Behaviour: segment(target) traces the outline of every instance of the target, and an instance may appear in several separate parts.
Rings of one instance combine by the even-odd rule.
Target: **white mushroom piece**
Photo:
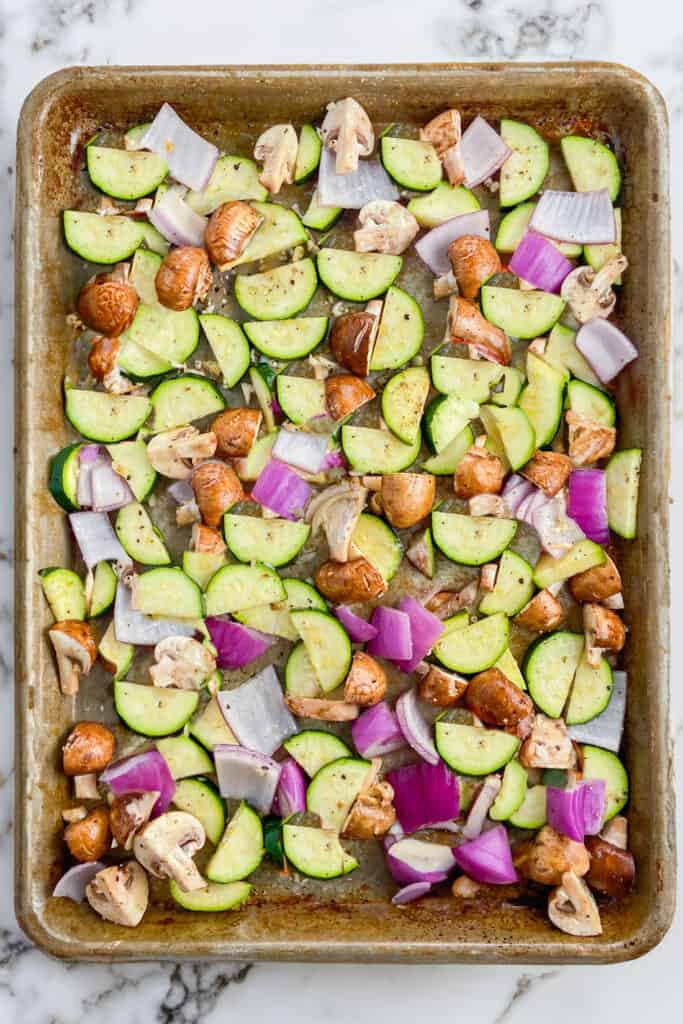
[[[537,714],[530,734],[521,747],[519,758],[524,768],[563,769],[573,769],[576,765],[576,753],[563,718],[555,720],[541,714]]]
[[[359,213],[360,228],[354,231],[354,247],[357,252],[377,252],[394,255],[400,255],[408,248],[419,232],[419,225],[413,214],[398,202],[385,200],[373,200],[365,204]]]
[[[105,920],[128,927],[134,927],[139,924],[147,908],[149,895],[148,877],[142,867],[134,861],[108,867],[98,872],[87,886],[85,892],[89,905]]]
[[[326,536],[331,560],[345,564],[353,556],[351,550],[351,540],[366,502],[368,491],[355,478],[350,478],[326,488],[309,502],[305,515],[306,520],[311,523],[313,535],[322,529]]]
[[[216,435],[212,432],[201,433],[196,427],[186,426],[172,430],[163,432],[154,436],[147,445],[147,455],[154,469],[163,476],[178,480],[187,480],[191,475],[193,465],[202,460],[210,458],[215,454],[217,443]]]
[[[335,169],[338,174],[344,174],[357,170],[360,156],[369,156],[373,151],[375,139],[373,126],[365,110],[355,99],[349,97],[343,100],[329,103],[321,129],[324,146],[336,153]]]
[[[56,656],[61,692],[65,695],[72,696],[78,693],[81,676],[89,674],[97,659],[97,645],[93,628],[89,623],[73,620],[64,620],[53,624],[48,632]]]
[[[568,304],[572,313],[577,321],[582,324],[596,318],[608,318],[614,309],[616,302],[616,295],[611,287],[629,265],[625,256],[620,253],[612,257],[598,272],[587,266],[581,266],[570,273],[565,279],[561,288],[561,296]]]
[[[198,690],[202,684],[216,669],[216,660],[209,648],[199,641],[192,638],[181,636],[173,636],[160,641],[156,646],[154,652],[156,664],[152,665],[149,670],[153,684],[158,687],[170,687],[183,690]]]
[[[460,142],[461,138],[461,117],[459,111],[451,108],[434,117],[420,132],[420,141],[432,143],[441,161],[451,186],[458,186],[463,182],[465,175],[464,164],[461,152]]]
[[[197,818],[186,812],[176,811],[166,813],[147,823],[136,833],[133,843],[133,851],[138,861],[155,877],[172,879],[185,892],[206,888],[207,883],[198,870],[192,858],[204,845],[206,838],[204,828]]]
[[[261,134],[256,143],[254,150],[254,159],[263,162],[263,168],[259,177],[260,183],[272,194],[278,194],[284,184],[289,184],[293,183],[298,147],[298,142],[295,128],[290,124],[280,124],[271,127]]]
[[[562,884],[551,892],[548,902],[548,918],[560,930],[573,936],[582,937],[596,936],[602,934],[602,928],[599,911],[594,898],[586,883],[572,871],[567,871],[562,876]]]
[[[596,603],[588,603],[583,606],[583,621],[585,640],[586,661],[593,667],[599,667],[604,652],[619,652],[624,647],[626,636],[625,626],[619,616],[612,610]]]

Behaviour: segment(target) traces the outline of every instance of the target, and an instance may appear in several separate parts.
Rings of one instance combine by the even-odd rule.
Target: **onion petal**
[[[103,870],[107,866],[98,860],[93,862],[80,863],[73,866],[60,878],[52,892],[52,897],[67,898],[80,903],[85,899],[85,889],[99,871]]]
[[[454,240],[465,235],[474,235],[488,240],[490,235],[490,227],[489,212],[485,210],[479,210],[452,218],[440,224],[421,237],[415,244],[415,250],[423,261],[435,275],[440,276],[448,273],[452,269],[448,255],[448,248]]]
[[[241,744],[249,749],[269,756],[273,754],[287,738],[297,732],[297,723],[286,706],[281,685],[275,670],[271,664],[235,689],[218,691],[217,699],[224,717]]]
[[[598,191],[571,192],[548,190],[541,195],[529,222],[529,228],[538,233],[554,240],[582,244],[607,244],[616,242],[616,222],[613,208],[607,188]]]
[[[148,214],[149,220],[166,239],[173,244],[180,246],[185,245],[203,247],[206,228],[208,222],[206,218],[197,213],[186,203],[181,194],[182,190],[172,187],[165,191],[159,198]]]
[[[166,160],[171,176],[184,185],[195,190],[202,190],[207,186],[218,157],[218,149],[195,132],[183,121],[168,103],[164,103],[140,141],[140,146],[156,153]]]
[[[613,323],[601,318],[596,318],[581,326],[576,337],[576,347],[586,359],[602,383],[608,383],[616,377],[624,367],[637,358],[639,352],[632,343]]]
[[[235,745],[220,744],[215,747],[213,753],[220,794],[226,799],[245,800],[260,813],[265,814],[270,811],[277,788],[282,766],[263,753]]]
[[[477,116],[471,123],[463,134],[460,143],[460,151],[465,173],[465,186],[470,189],[490,178],[508,158],[512,152],[501,137],[483,117]]]
[[[89,570],[102,561],[115,561],[125,566],[132,566],[132,560],[123,548],[116,535],[106,512],[84,511],[69,514],[69,520],[83,560]]]
[[[406,740],[416,753],[431,765],[437,765],[440,759],[431,736],[431,731],[418,706],[416,687],[412,688],[401,695],[396,704],[396,711],[401,729]]]
[[[336,169],[336,155],[330,150],[323,147],[318,172],[317,199],[319,206],[347,209],[360,209],[369,202],[375,200],[398,201],[399,193],[381,163],[376,160],[360,160],[357,169],[345,174],[337,174]]]

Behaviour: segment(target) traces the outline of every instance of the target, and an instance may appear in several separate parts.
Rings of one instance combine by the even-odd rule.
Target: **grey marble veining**
[[[4,425],[0,442],[0,873],[0,1024],[77,1024],[97,1018],[98,1024],[215,1024],[218,1020],[306,1022],[391,1019],[394,1024],[447,1016],[474,1024],[542,1022],[551,1014],[556,1024],[613,1019],[628,1024],[659,1013],[673,1021],[683,1000],[683,974],[679,965],[683,928],[680,916],[662,946],[642,961],[612,968],[512,967],[479,968],[294,965],[68,965],[49,960],[31,946],[17,928],[12,911],[12,538],[14,506],[12,495],[12,247],[10,210],[14,185],[14,137],[17,113],[24,97],[42,76],[70,63],[108,64],[501,59],[614,59],[638,68],[660,87],[670,107],[673,169],[683,154],[683,11],[665,0],[605,2],[554,0],[405,0],[303,0],[288,7],[270,0],[260,0],[257,23],[249,20],[256,5],[215,4],[192,10],[177,0],[4,0],[0,15],[0,411]],[[683,253],[676,237],[683,227],[682,196],[674,173],[675,307],[675,452],[683,446],[683,291],[681,287]],[[673,529],[673,622],[679,621],[683,607],[683,531]],[[680,749],[683,733],[683,698],[675,670],[672,679],[673,731]],[[677,473],[672,488],[674,522],[683,498],[683,486]],[[681,642],[674,631],[674,666],[680,664]]]

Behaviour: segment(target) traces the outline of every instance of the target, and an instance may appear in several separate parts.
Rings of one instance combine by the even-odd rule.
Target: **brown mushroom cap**
[[[332,326],[329,339],[332,352],[337,362],[358,376],[363,377],[368,375],[380,318],[366,311],[344,313],[336,318]]]
[[[571,869],[579,877],[585,876],[589,869],[589,856],[585,845],[558,833],[551,827],[546,825],[537,833],[536,837],[516,853],[515,866],[524,877],[539,884],[557,886],[561,884],[563,874]]]
[[[386,592],[387,584],[380,572],[366,558],[358,558],[345,563],[327,562],[320,566],[315,575],[315,586],[327,599],[336,604],[358,603],[378,598]]]
[[[191,551],[202,553],[223,554],[226,550],[226,545],[219,531],[212,527],[209,527],[201,523],[195,523],[192,528],[190,547]]]
[[[73,695],[78,692],[80,677],[89,673],[97,658],[97,642],[93,626],[89,623],[77,620],[65,620],[54,623],[47,632],[56,655],[61,691],[67,695]]]
[[[219,266],[232,262],[242,255],[253,235],[263,222],[264,217],[246,202],[239,200],[222,204],[212,214],[208,222],[205,234],[205,243],[210,260]]]
[[[454,491],[457,497],[468,499],[483,494],[498,494],[502,488],[505,475],[505,469],[501,460],[495,455],[482,447],[472,446],[458,463],[454,477]]]
[[[359,793],[342,827],[342,836],[359,839],[377,839],[385,835],[394,824],[396,820],[396,812],[393,805],[394,791],[392,786],[386,781],[375,782],[366,792]]]
[[[82,862],[95,861],[101,859],[111,846],[111,837],[109,821],[109,807],[101,806],[93,809],[83,819],[69,824],[64,833],[64,838],[71,854],[76,860]]]
[[[114,838],[121,848],[127,850],[132,849],[134,835],[149,819],[159,795],[157,791],[141,793],[129,793],[115,797],[110,808],[110,827]]]
[[[158,299],[163,306],[176,311],[182,311],[189,308],[196,302],[205,300],[212,283],[212,274],[208,256],[204,249],[194,246],[181,246],[171,250],[164,258],[155,278],[155,282]]]
[[[446,707],[457,703],[466,691],[469,681],[456,673],[448,672],[435,665],[430,665],[428,672],[419,680],[418,689],[420,696],[431,704],[441,707]]]
[[[497,668],[491,668],[474,676],[470,681],[464,695],[465,705],[484,723],[513,732],[523,738],[529,734],[532,725],[534,708],[533,701]]]
[[[566,617],[566,612],[562,604],[552,594],[549,590],[545,589],[536,594],[515,617],[514,622],[519,626],[531,632],[542,633],[550,632],[561,624]]]
[[[206,525],[217,528],[221,523],[223,514],[245,496],[239,479],[233,469],[224,463],[211,461],[202,464],[194,471],[191,482],[197,504]]]
[[[347,702],[364,706],[370,706],[376,704],[384,698],[387,688],[387,678],[383,667],[373,658],[362,651],[356,651],[353,656],[351,667],[344,684],[344,698]]]
[[[81,721],[75,725],[69,734],[63,747],[63,771],[68,776],[84,775],[99,772],[105,769],[113,757],[115,746],[114,734],[105,726],[97,722],[89,721]]]
[[[466,299],[475,299],[482,285],[492,276],[501,271],[502,265],[498,253],[489,240],[473,235],[463,235],[451,242],[448,248],[448,256],[461,295]]]
[[[614,897],[622,897],[632,890],[635,879],[635,863],[633,855],[627,850],[621,848],[597,836],[588,836],[585,842],[590,858],[590,867],[585,879],[593,889]]]
[[[337,374],[326,379],[324,383],[326,407],[330,416],[335,420],[342,420],[375,397],[375,391],[366,381],[352,374]]]
[[[509,365],[512,353],[510,341],[503,331],[486,320],[473,302],[455,295],[449,299],[448,323],[451,342],[461,342],[471,345],[487,359],[505,365]]]
[[[216,451],[219,456],[225,458],[242,458],[248,455],[257,437],[263,418],[262,412],[256,409],[245,407],[223,410],[211,423],[211,431],[215,434],[217,441]]]
[[[519,470],[520,474],[538,487],[550,497],[554,497],[565,485],[573,467],[572,461],[567,455],[550,451],[537,450],[530,461]]]
[[[404,528],[416,525],[430,513],[435,499],[436,491],[436,478],[428,473],[411,473],[402,472],[386,474],[382,478],[381,496],[385,514],[390,523],[397,528]]]
[[[301,697],[290,695],[286,697],[287,706],[292,713],[299,717],[338,722],[351,721],[357,718],[360,712],[359,705],[340,700],[330,700],[322,698]]]
[[[138,308],[138,295],[132,285],[112,278],[110,274],[100,274],[86,283],[79,294],[77,302],[77,312],[83,323],[99,334],[118,338],[131,325]]]
[[[88,366],[93,377],[98,381],[102,381],[110,374],[115,371],[120,350],[120,341],[118,337],[108,337],[103,335],[93,339],[90,351],[88,355]]]
[[[570,578],[568,585],[573,597],[580,602],[599,602],[620,593],[622,589],[622,581],[619,571],[611,558],[608,555],[604,564],[582,572]]]

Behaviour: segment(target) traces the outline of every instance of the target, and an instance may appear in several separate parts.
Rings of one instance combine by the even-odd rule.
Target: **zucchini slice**
[[[253,202],[251,206],[265,219],[252,237],[243,253],[237,259],[219,267],[222,272],[241,264],[256,262],[289,249],[306,242],[308,237],[306,230],[296,212],[272,202]]]
[[[504,215],[499,224],[495,242],[496,249],[500,252],[513,253],[526,233],[528,225],[536,205],[534,202],[527,202],[515,207]],[[572,243],[562,243],[549,239],[562,254],[569,258],[579,258],[582,254],[583,248],[580,244]]]
[[[92,183],[105,194],[123,200],[135,200],[151,194],[165,178],[168,172],[167,162],[155,153],[144,151],[131,151],[88,145],[86,149],[87,170]]]
[[[66,512],[76,511],[80,507],[77,500],[78,480],[80,468],[79,453],[82,443],[75,443],[67,446],[55,455],[50,463],[49,490],[53,497]]]
[[[308,697],[315,697],[320,695],[320,685],[314,668],[303,641],[299,641],[292,649],[285,665],[285,689],[286,693],[293,696]]]
[[[627,803],[629,794],[629,781],[627,771],[617,755],[607,750],[590,745],[582,745],[583,763],[583,776],[585,780],[601,779],[605,781],[607,799],[605,821],[609,820],[619,813]]]
[[[183,571],[204,591],[213,575],[228,561],[224,553],[183,551],[182,565]]]
[[[489,817],[495,821],[505,821],[520,808],[526,796],[528,780],[527,773],[518,760],[514,759],[508,762],[504,769],[501,788],[498,795],[489,812]]]
[[[152,414],[151,428],[155,433],[187,425],[195,421],[222,411],[225,407],[225,402],[221,394],[213,383],[203,376],[185,375],[170,380],[162,381],[151,394],[150,399]]]
[[[383,519],[370,513],[362,513],[352,536],[352,548],[356,548],[381,574],[388,583],[396,574],[400,566],[403,554],[403,547],[399,538],[393,530]]]
[[[421,227],[428,228],[433,228],[448,220],[467,213],[476,211],[480,209],[480,204],[474,194],[463,186],[454,187],[442,180],[431,193],[411,199],[408,204],[408,208],[416,218]]]
[[[365,302],[385,293],[399,274],[403,262],[402,257],[375,253],[357,253],[352,251],[327,248],[320,251],[317,258],[318,271],[321,282],[337,297],[357,302]]]
[[[523,373],[518,369],[511,366],[503,367],[503,373],[501,379],[492,391],[491,398],[491,402],[500,406],[509,406],[517,404],[526,379]]]
[[[555,559],[546,553],[541,555],[534,570],[534,582],[539,589],[543,589],[593,567],[604,564],[606,560],[606,555],[602,547],[594,542],[585,539],[576,543],[567,554]]]
[[[285,519],[256,517],[225,513],[223,527],[226,543],[232,554],[242,563],[264,562],[275,567],[284,565],[293,560],[307,541],[310,533],[310,526],[303,522],[296,522]]]
[[[169,884],[169,892],[174,901],[184,909],[196,912],[221,912],[238,909],[246,903],[250,895],[252,888],[251,884],[242,881],[233,883],[222,884],[218,883],[208,883],[205,888],[188,892],[181,889],[172,879]]]
[[[211,616],[230,614],[268,603],[276,604],[286,599],[286,592],[276,571],[264,564],[249,565],[233,564],[222,567],[210,580],[206,590],[206,615]]]
[[[381,402],[383,418],[393,434],[406,444],[414,444],[420,436],[420,424],[423,410],[430,388],[429,372],[423,367],[416,367],[403,370],[391,377],[384,387]]]
[[[132,502],[119,510],[116,517],[115,529],[121,545],[134,561],[146,566],[162,566],[171,564],[171,558],[160,530],[153,524],[145,507],[138,502]]]
[[[587,264],[597,271],[601,269],[609,260],[614,258],[621,252],[622,244],[622,212],[620,208],[614,208],[614,214],[616,225],[616,242],[599,245],[588,245],[584,246],[584,257]],[[613,283],[619,286],[622,282],[621,274]]]
[[[215,695],[209,701],[195,719],[190,723],[189,730],[190,734],[200,742],[208,751],[212,752],[216,746],[223,744],[233,745],[238,742],[223,715]]]
[[[326,612],[315,609],[298,609],[290,611],[290,618],[303,642],[321,689],[325,693],[331,692],[344,681],[348,673],[352,657],[351,645],[348,635],[338,620]]]
[[[247,338],[258,351],[271,358],[285,360],[301,359],[308,354],[324,340],[328,325],[328,317],[303,317],[289,320],[247,322],[243,326]]]
[[[256,320],[270,321],[287,319],[295,316],[306,308],[314,295],[317,287],[317,274],[314,262],[308,257],[261,273],[237,275],[234,287],[235,298],[244,311]]]
[[[295,609],[313,608],[324,612],[328,609],[324,600],[310,584],[298,579],[283,579],[282,583],[286,593],[286,599],[277,605],[264,604],[235,613],[234,618],[243,624],[268,634],[293,641],[299,641],[299,634],[291,620],[289,612]]]
[[[508,647],[495,662],[495,667],[499,669],[513,683],[523,690],[527,689],[526,681],[516,660]]]
[[[540,639],[532,646],[527,654],[524,665],[524,671],[530,695],[540,710],[552,718],[559,718],[566,704],[584,647],[584,639],[582,635],[558,630]]]
[[[436,188],[442,180],[442,165],[434,147],[431,143],[409,139],[383,136],[380,144],[381,160],[387,172],[396,183],[402,187],[414,191],[427,192]]]
[[[393,286],[388,289],[384,302],[378,332],[371,359],[370,369],[374,371],[398,368],[411,360],[420,350],[424,336],[424,320],[420,306],[412,296],[400,288]]]
[[[107,628],[98,646],[98,651],[102,660],[105,664],[106,669],[112,673],[115,681],[124,679],[132,663],[135,652],[135,646],[117,641],[115,634],[113,620]]]
[[[580,416],[608,427],[614,426],[616,419],[616,409],[614,401],[610,395],[598,388],[579,380],[571,380],[567,387],[567,407]]]
[[[435,389],[445,395],[455,394],[461,398],[479,404],[489,402],[491,395],[491,388],[501,380],[504,370],[501,365],[483,360],[474,360],[442,356],[437,354],[431,357],[431,371],[432,383]]]
[[[125,334],[121,340],[121,347],[117,362],[118,369],[132,380],[143,382],[154,382],[154,378],[159,378],[171,371],[173,367],[171,363],[156,355]]]
[[[349,757],[345,757],[327,764],[320,768],[309,784],[307,792],[307,810],[319,816],[322,828],[340,832],[355,800],[373,769],[370,761]]]
[[[519,399],[519,405],[528,418],[534,430],[536,447],[541,448],[551,443],[558,430],[562,415],[565,378],[564,374],[533,353],[527,353],[526,368],[528,382]]]
[[[533,582],[533,568],[524,558],[508,549],[502,553],[493,590],[485,594],[480,603],[479,610],[481,614],[488,615],[503,612],[510,617],[516,615],[530,600],[535,590]]]
[[[521,122],[506,119],[502,119],[500,135],[512,152],[501,168],[499,193],[500,205],[504,207],[513,206],[526,200],[539,191],[542,186],[549,169],[549,147],[535,129]]]
[[[578,725],[586,723],[599,715],[607,706],[611,697],[613,686],[612,668],[603,656],[595,668],[587,662],[584,649],[577,668],[565,714],[566,725]]]
[[[88,391],[67,387],[65,395],[65,414],[72,426],[86,439],[103,443],[111,443],[127,439],[138,431],[146,421],[152,407],[151,401],[147,397],[131,395],[112,395],[105,392]]]
[[[529,418],[523,409],[516,407],[501,407],[494,405],[485,405],[480,407],[480,417],[486,430],[491,449],[496,454],[515,471],[525,465],[531,458],[537,447],[534,428]],[[560,415],[562,409],[560,400]]]
[[[435,454],[439,454],[469,425],[470,421],[476,419],[479,415],[479,405],[467,399],[461,398],[456,394],[438,396],[430,402],[424,417],[425,436],[429,446]]]
[[[607,189],[612,201],[616,201],[621,185],[621,174],[615,154],[606,146],[596,140],[578,136],[565,136],[560,143],[561,150],[574,187],[579,192]]]
[[[122,720],[133,732],[150,737],[163,737],[180,731],[196,709],[199,697],[198,692],[143,685],[120,680],[114,682],[114,703],[116,712]]]
[[[199,321],[221,371],[225,388],[231,388],[239,382],[249,367],[250,363],[249,345],[241,327],[237,322],[219,314],[204,314],[199,315]]]
[[[211,843],[217,845],[220,840],[225,828],[225,810],[224,803],[216,787],[205,779],[195,778],[182,778],[177,784],[172,802],[175,807],[181,810],[194,815],[202,824]],[[159,741],[163,743],[171,743],[173,739]],[[209,758],[211,766],[210,770],[214,770]]]
[[[626,539],[634,539],[637,533],[637,513],[640,473],[642,458],[642,449],[633,448],[614,453],[607,464],[606,474],[608,522],[611,529],[620,536]]]
[[[234,815],[228,824],[218,845],[206,868],[206,877],[212,882],[224,884],[241,881],[258,868],[265,853],[262,823],[258,815],[246,802],[242,801]]]
[[[277,400],[285,416],[293,423],[299,425],[305,424],[314,418],[325,415],[326,409],[325,386],[323,381],[310,378],[291,376],[281,374],[276,377]]]
[[[213,762],[204,748],[188,736],[180,735],[159,740],[156,745],[157,749],[165,759],[172,775],[175,780],[182,779],[196,775],[204,775],[213,771]]]
[[[141,440],[136,440],[107,445],[107,450],[112,460],[112,465],[115,471],[126,480],[138,502],[142,502],[148,497],[153,488],[157,478],[157,474],[148,458],[146,444]]]
[[[307,729],[286,740],[283,745],[288,754],[293,757],[311,779],[325,766],[341,759],[352,759],[352,751],[336,734],[318,729]]]
[[[541,829],[547,823],[547,789],[545,785],[535,785],[527,789],[522,804],[509,818],[509,822],[513,827],[531,830]]]
[[[470,776],[481,776],[490,774],[501,769],[512,759],[519,749],[520,741],[517,737],[501,731],[442,721],[437,721],[435,727],[435,742],[437,750],[442,758],[453,771]]]
[[[138,222],[126,216],[101,216],[97,214],[75,211],[64,211],[63,220],[65,239],[69,247],[83,259],[89,262],[112,265],[128,259],[143,242],[143,232]]]
[[[523,290],[484,285],[481,290],[482,311],[487,320],[515,338],[522,339],[533,339],[547,333],[559,318],[565,308],[565,301],[559,296],[536,290]]]
[[[406,469],[414,463],[419,454],[422,441],[419,437],[413,445],[405,444],[388,431],[380,429],[344,425],[341,432],[341,439],[343,451],[353,469],[364,474],[375,474],[396,473]]]
[[[134,578],[133,603],[137,610],[147,615],[173,619],[203,619],[203,605],[201,592],[197,584],[178,567],[161,567],[148,570]]]
[[[255,441],[247,457],[235,461],[235,469],[240,479],[247,482],[255,481],[263,470],[270,458],[271,451],[277,437],[277,430],[263,436]]]
[[[451,475],[456,472],[459,462],[474,443],[474,435],[471,427],[468,426],[460,433],[437,455],[432,456],[424,462],[422,467],[424,471],[437,475]]]
[[[82,621],[86,618],[87,606],[84,584],[80,576],[70,569],[55,567],[41,570],[39,572],[43,592],[56,621],[74,620]]]
[[[109,562],[101,561],[95,568],[93,584],[90,600],[89,617],[94,618],[101,616],[113,605],[115,598],[118,578]]]
[[[241,156],[227,155],[218,159],[206,188],[201,191],[189,191],[184,199],[194,211],[203,215],[209,215],[224,203],[239,200],[252,200],[263,201],[267,199],[268,192],[259,182],[259,168],[253,160]]]
[[[294,174],[294,184],[301,184],[310,178],[315,172],[320,161],[322,146],[321,138],[314,127],[309,124],[303,124],[299,134],[296,162]]]
[[[433,648],[434,655],[444,666],[454,671],[466,674],[476,674],[492,666],[506,649],[509,641],[509,621],[503,613],[497,613],[488,617],[449,631],[442,635]]]
[[[445,513],[437,510],[432,513],[432,533],[434,541],[443,554],[456,563],[475,566],[494,561],[510,544],[516,532],[517,524],[515,520],[492,517],[473,517],[456,513]]]
[[[302,218],[302,223],[309,228],[320,231],[325,231],[332,227],[338,220],[343,212],[343,208],[322,206],[318,202],[318,193],[316,189],[312,195],[308,208]]]
[[[319,879],[332,879],[349,873],[358,867],[358,861],[344,850],[339,841],[338,835],[332,830],[284,824],[282,831],[283,848],[286,858],[297,871],[304,875]]]
[[[584,357],[577,348],[575,343],[576,333],[568,328],[558,323],[553,328],[549,336],[543,357],[546,361],[559,370],[563,371],[567,376],[571,375],[587,383],[599,388],[601,383]]]

